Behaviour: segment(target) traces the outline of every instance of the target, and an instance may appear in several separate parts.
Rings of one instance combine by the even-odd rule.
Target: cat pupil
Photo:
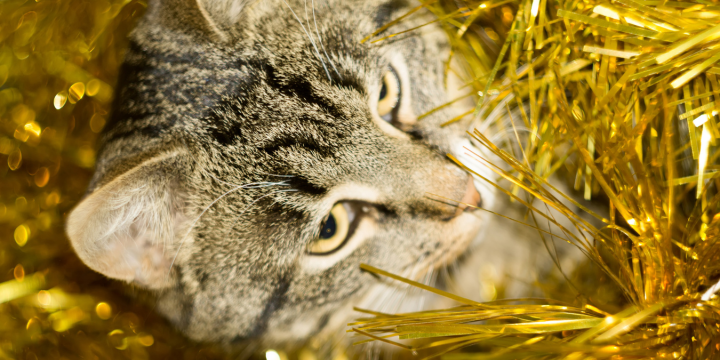
[[[384,80],[381,88],[379,98],[381,99],[379,100],[384,100],[386,98],[387,94],[387,86],[385,81]]]
[[[328,239],[333,237],[337,231],[337,224],[335,218],[332,214],[330,214],[322,229],[320,233],[320,238],[323,239]]]

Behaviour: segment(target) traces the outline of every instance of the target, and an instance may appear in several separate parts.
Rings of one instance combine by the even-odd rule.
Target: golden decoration
[[[29,227],[23,224],[17,227],[14,232],[14,237],[15,241],[18,245],[22,247],[23,246],[27,243],[30,233]]]
[[[58,93],[57,93],[55,97],[53,102],[54,106],[57,110],[59,110],[63,107],[64,107],[68,99],[68,95],[66,91],[62,91]]]
[[[79,82],[74,84],[69,88],[68,93],[68,99],[71,104],[75,104],[76,103],[84,97],[85,93],[85,85],[81,82]]]
[[[20,149],[15,149],[9,154],[7,162],[9,170],[13,170],[13,171],[18,169],[19,168],[22,161],[22,153]]]
[[[22,282],[24,280],[25,274],[24,268],[21,264],[17,264],[14,269],[13,272],[14,277],[18,282]]]
[[[105,302],[101,302],[99,303],[98,303],[95,309],[97,316],[101,319],[105,320],[109,319],[112,315],[112,309],[110,305]]]
[[[708,359],[720,357],[720,304],[716,293],[720,287],[720,237],[718,151],[720,100],[720,45],[720,12],[712,1],[589,0],[565,2],[554,0],[514,0],[469,1],[429,0],[368,36],[366,42],[377,43],[396,35],[392,26],[424,8],[433,12],[448,35],[469,96],[477,99],[477,109],[447,122],[468,121],[473,115],[481,118],[500,106],[521,111],[508,131],[510,139],[521,139],[522,154],[511,154],[479,133],[471,133],[474,142],[499,158],[492,181],[501,180],[506,195],[531,207],[539,205],[555,209],[586,235],[562,235],[585,252],[596,270],[567,276],[588,280],[575,290],[561,286],[563,279],[547,279],[549,300],[516,299],[479,303],[365,266],[365,270],[414,285],[458,301],[459,307],[408,314],[371,314],[350,324],[360,342],[383,341],[408,349],[406,356],[416,358],[439,356],[449,359],[588,359],[667,358]],[[0,357],[21,358],[223,358],[222,351],[213,345],[191,343],[151,310],[142,294],[129,300],[123,287],[81,266],[63,235],[63,217],[83,195],[95,162],[94,143],[106,120],[128,31],[147,7],[142,0],[45,0],[0,2],[0,190],[0,230],[9,235],[0,244],[0,266],[7,278],[0,280],[0,316],[5,333],[0,342]],[[607,203],[611,211],[598,229],[573,212],[547,181],[552,174],[567,178],[585,199]],[[502,300],[503,284],[486,281],[483,289]],[[516,136],[517,126],[528,129],[528,136]],[[299,353],[304,360],[316,357],[306,349]],[[551,234],[538,233],[541,242]],[[521,189],[532,200],[519,196]]]

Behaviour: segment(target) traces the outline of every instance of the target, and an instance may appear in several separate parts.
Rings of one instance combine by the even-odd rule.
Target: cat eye
[[[328,254],[340,248],[345,242],[350,232],[351,218],[349,209],[342,203],[338,203],[333,206],[330,213],[322,225],[318,237],[310,243],[309,252],[317,255]]]
[[[395,121],[397,116],[401,99],[401,84],[398,76],[395,70],[391,67],[383,74],[377,107],[378,115],[384,120],[391,123]]]
[[[343,201],[335,204],[322,224],[318,235],[308,246],[308,252],[312,255],[329,255],[344,247],[349,242],[362,218],[369,216],[373,213],[372,208],[369,204],[357,201]]]

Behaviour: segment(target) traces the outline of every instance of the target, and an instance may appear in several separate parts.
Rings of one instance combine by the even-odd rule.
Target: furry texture
[[[135,30],[121,73],[113,115],[105,128],[95,175],[87,197],[69,217],[68,232],[77,253],[88,266],[109,276],[153,289],[158,293],[158,309],[193,339],[234,343],[252,339],[268,345],[296,343],[315,333],[336,331],[349,316],[348,307],[370,294],[378,280],[358,269],[361,261],[395,273],[417,276],[457,256],[481,226],[480,216],[428,198],[428,193],[459,200],[468,194],[469,177],[444,156],[462,143],[464,127],[457,125],[440,130],[439,124],[457,115],[459,110],[450,106],[416,122],[414,118],[448,101],[443,74],[448,47],[443,32],[431,26],[376,44],[360,44],[361,38],[415,5],[404,1],[326,1],[270,0],[261,2],[160,0],[151,2],[147,14]],[[307,244],[317,237],[322,222],[337,201],[362,201],[372,209],[349,241],[353,249],[331,259],[307,253]],[[402,63],[408,80],[402,85],[409,95],[404,121],[390,126],[373,113],[383,74],[393,61]],[[420,16],[402,23],[400,30],[428,22],[428,17]]]

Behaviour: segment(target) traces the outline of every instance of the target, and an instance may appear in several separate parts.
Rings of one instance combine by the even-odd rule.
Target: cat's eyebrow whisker
[[[341,78],[341,76],[334,63],[328,54],[326,50],[318,29],[315,12],[315,5],[314,0],[311,0],[311,4],[312,10],[313,20],[315,27],[315,31],[317,35],[318,39],[318,43],[319,42],[328,61],[333,68],[338,77]]]
[[[300,191],[297,189],[286,189],[284,190],[276,190],[262,196],[254,200],[249,204],[240,212],[236,218],[236,220],[242,216],[249,208],[262,199],[267,197],[273,194],[281,192],[293,192]]]
[[[245,187],[243,188],[253,189],[269,187],[274,186],[290,186],[290,184],[284,181],[282,182],[262,182],[254,183],[254,185]]]
[[[245,188],[252,188],[267,187],[264,185],[271,186],[275,185],[280,186],[287,186],[291,185],[286,181],[274,182],[267,182],[265,181],[249,183],[244,185],[240,185],[222,180],[207,172],[205,172],[206,175],[221,183],[228,185],[235,186],[241,186]],[[289,177],[293,177],[293,175],[277,175],[275,176]],[[263,185],[261,186],[254,186],[256,185]]]
[[[294,175],[286,175],[276,174],[260,173],[260,174],[268,176],[283,177],[291,178],[296,176]]]
[[[320,54],[318,49],[313,38],[307,30],[301,20],[286,0],[282,0],[292,13],[295,18],[298,22],[303,30],[310,41],[314,49],[318,59],[320,60],[326,73],[328,80],[332,82],[332,77],[331,79],[330,73],[325,62]],[[307,18],[307,11],[306,16]]]
[[[245,189],[252,189],[263,188],[273,186],[290,186],[289,182],[284,181],[280,181],[282,182],[257,182],[249,183],[245,185],[242,185],[241,187]],[[224,182],[225,183],[229,185],[238,186],[240,186],[235,184]]]

